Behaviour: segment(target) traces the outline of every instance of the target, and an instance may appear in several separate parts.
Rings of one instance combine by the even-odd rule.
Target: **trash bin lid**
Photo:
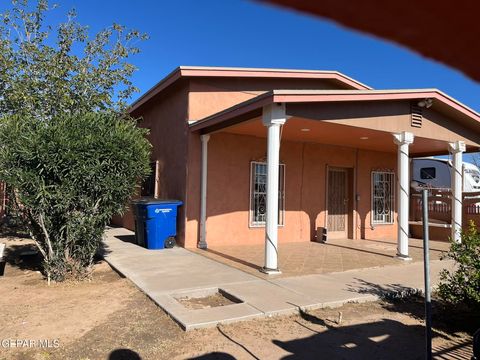
[[[159,205],[163,204],[164,205],[168,204],[177,205],[182,205],[183,203],[184,202],[178,200],[164,199],[157,199],[149,197],[143,197],[134,200],[133,199],[131,203],[135,205],[153,205],[157,204]]]

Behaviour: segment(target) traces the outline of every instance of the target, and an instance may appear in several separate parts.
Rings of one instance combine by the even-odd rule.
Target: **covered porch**
[[[262,272],[278,275],[293,257],[282,258],[282,254],[293,254],[297,251],[316,254],[314,267],[331,271],[343,270],[361,267],[362,260],[348,250],[369,254],[368,248],[389,249],[383,254],[376,253],[371,265],[376,266],[394,259],[411,260],[417,248],[409,238],[410,157],[451,154],[453,161],[452,190],[452,238],[459,242],[462,220],[462,152],[477,150],[480,143],[479,115],[436,90],[375,91],[371,90],[329,91],[274,90],[192,124],[190,128],[201,140],[201,153],[198,248],[210,250],[206,256],[215,255],[216,248],[225,247],[222,254],[235,258],[227,247],[251,244],[253,249],[245,252],[243,261],[258,266],[258,254],[263,255]],[[300,248],[287,244],[297,238],[307,243]],[[327,239],[327,247],[307,242],[324,240]],[[347,249],[342,254],[332,255],[342,246]],[[261,244],[254,244],[260,235],[264,238]],[[318,266],[323,255],[326,265]],[[292,264],[292,272],[301,267]]]
[[[400,264],[395,258],[397,245],[395,240],[370,240],[334,239],[325,243],[307,242],[293,242],[281,243],[278,249],[278,262],[281,267],[280,277],[287,277],[341,272],[383,266]],[[269,277],[260,271],[264,265],[264,244],[246,245],[212,246],[205,250],[201,249],[192,250],[197,253],[224,264],[238,269],[250,274],[263,278]],[[421,239],[409,239],[409,254],[413,262],[423,261],[423,244]],[[444,241],[430,241],[430,260],[440,260],[442,255],[449,249],[449,243]]]

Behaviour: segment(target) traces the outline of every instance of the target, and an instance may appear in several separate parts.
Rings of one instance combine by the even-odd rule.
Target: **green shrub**
[[[443,270],[440,275],[441,281],[438,290],[439,296],[445,301],[451,304],[458,305],[465,305],[470,308],[480,312],[480,236],[474,223],[470,221],[469,229],[462,234],[460,243],[452,242],[450,249],[447,256],[455,261],[455,267],[453,271]]]
[[[56,12],[56,6],[50,6],[48,0],[11,0],[10,5],[5,0],[0,15],[0,181],[6,182],[13,193],[10,197],[17,210],[10,212],[26,223],[44,258],[44,268],[48,279],[63,280],[67,275],[85,276],[88,272],[106,224],[114,213],[120,212],[134,189],[136,182],[148,173],[150,147],[144,137],[145,132],[135,127],[135,122],[128,118],[120,118],[117,114],[125,112],[127,103],[136,89],[130,79],[136,67],[128,61],[139,52],[138,41],[147,39],[146,35],[115,23],[91,36],[88,27],[77,22],[75,10],[70,11],[63,22],[56,24],[47,21],[58,17],[48,16],[50,11]]]
[[[112,112],[80,114],[56,117],[46,121],[35,117],[15,116],[6,116],[0,119],[0,179],[14,188],[19,209],[44,258],[44,271],[49,280],[62,281],[68,276],[83,277],[89,274],[94,255],[100,244],[105,227],[114,214],[122,212],[138,181],[149,173],[149,163],[150,145],[145,138],[145,130],[137,128],[134,119],[120,118]]]

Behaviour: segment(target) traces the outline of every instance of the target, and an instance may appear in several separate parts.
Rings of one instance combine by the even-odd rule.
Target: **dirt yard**
[[[337,309],[321,309],[298,315],[270,318],[220,326],[216,328],[184,332],[160,309],[126,279],[121,277],[102,261],[96,264],[92,280],[88,282],[55,284],[48,287],[38,270],[38,258],[32,255],[20,256],[20,253],[32,247],[29,240],[14,238],[2,238],[0,242],[7,242],[8,260],[4,276],[0,278],[0,359],[187,359],[423,359],[424,333],[422,320],[423,308],[421,301],[390,303],[349,304]],[[465,332],[466,328],[458,328],[446,322],[437,309],[434,325],[434,352],[437,359],[471,359],[471,336]]]

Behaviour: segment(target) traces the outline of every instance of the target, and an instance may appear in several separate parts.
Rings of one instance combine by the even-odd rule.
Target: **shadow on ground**
[[[424,327],[420,325],[405,324],[396,320],[384,318],[378,321],[344,326],[340,326],[332,321],[322,319],[312,314],[301,312],[301,319],[295,323],[311,332],[312,336],[291,340],[284,340],[274,339],[270,341],[280,349],[274,350],[275,358],[284,359],[353,359],[423,359],[425,350]],[[435,330],[432,335],[439,340],[434,344],[433,351],[434,358],[470,359],[471,355],[471,343],[463,338],[453,339]],[[265,354],[256,354],[254,349],[250,349],[238,339],[234,339],[219,328],[217,329],[229,340],[236,345],[241,347],[252,359],[261,359]],[[230,354],[213,352],[193,359],[234,359]],[[442,340],[443,338],[448,339],[448,343]]]
[[[5,262],[10,266],[17,269],[22,270],[41,271],[41,267],[42,257],[37,248],[35,244],[29,239],[23,239],[13,244],[7,244],[5,251]]]
[[[116,238],[124,242],[132,243],[133,244],[137,244],[137,241],[135,235],[117,235]]]
[[[424,299],[422,291],[397,284],[391,284],[381,285],[366,281],[362,279],[356,278],[354,284],[347,284],[348,290],[356,293],[377,295],[383,302],[383,308],[389,311],[406,314],[420,320],[424,319]],[[434,322],[433,326],[440,330],[448,332],[465,332],[471,335],[478,329],[480,322],[480,313],[460,305],[455,305],[447,304],[439,300],[434,294],[432,300],[432,317]]]
[[[214,254],[223,258],[246,266],[251,268],[255,270],[260,270],[262,266],[258,266],[258,265],[248,261],[220,252],[209,248],[202,251],[208,252]]]
[[[306,338],[288,341],[273,340],[274,344],[291,354],[284,357],[283,359],[383,359],[410,359],[423,358],[423,327],[416,325],[406,325],[394,320],[386,319],[372,323],[338,327],[334,327],[311,315],[301,317],[313,324],[325,326],[326,330],[320,332],[310,328],[314,335]],[[415,332],[419,336],[412,336]]]
[[[236,358],[229,354],[224,352],[213,352],[203,355],[197,357],[189,358],[187,359],[189,360],[236,360]]]
[[[359,278],[355,278],[354,283],[346,285],[348,291],[361,294],[370,294],[378,296],[379,298],[388,300],[403,299],[420,294],[422,291],[396,283],[382,285],[370,282]]]
[[[102,241],[99,246],[96,253],[96,257],[100,259],[102,259],[106,256],[112,252],[110,251],[108,245],[103,241]],[[121,241],[134,244],[137,245],[137,241],[135,236],[136,235],[133,234],[129,235],[117,235],[114,237]],[[107,228],[117,228],[118,226],[109,225]]]
[[[407,325],[393,319],[384,319],[371,323],[360,324],[338,327],[330,325],[323,320],[304,313],[301,317],[309,323],[326,327],[326,331],[318,331],[314,329],[309,329],[315,334],[307,338],[288,341],[273,340],[273,343],[291,354],[282,359],[394,359],[424,359],[424,327],[419,325]],[[433,356],[437,357],[445,355],[460,359],[469,359],[470,355],[469,343],[464,340],[460,340],[449,346],[434,346]],[[443,337],[441,333],[434,331],[434,337]]]
[[[6,268],[5,272],[18,270],[21,271],[37,271],[42,272],[43,268],[42,266],[43,258],[38,248],[30,236],[22,232],[18,232],[14,230],[10,230],[7,232],[0,230],[0,242],[5,242],[6,244],[4,259],[9,268]],[[102,260],[104,255],[109,253],[108,249],[105,249],[103,243],[101,243],[94,259],[94,264],[98,264]]]

